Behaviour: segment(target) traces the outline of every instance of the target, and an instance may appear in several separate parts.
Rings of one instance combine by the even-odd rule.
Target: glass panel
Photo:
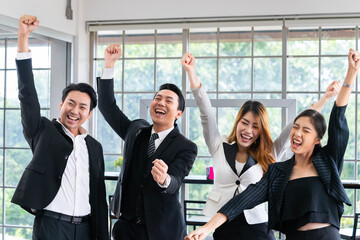
[[[212,185],[210,184],[189,184],[189,199],[192,200],[206,200],[208,195],[210,192],[212,188]],[[206,171],[206,164],[207,163],[203,164],[204,168],[204,172]],[[199,158],[198,160],[195,161],[199,161]],[[206,161],[201,161],[204,162]],[[202,174],[204,175],[206,174]]]
[[[345,203],[344,206],[344,214],[342,215],[353,215],[354,211],[354,204],[351,206],[347,206]],[[355,190],[353,189],[345,189],[346,193],[349,198],[349,199],[353,204],[355,200],[354,195]]]
[[[318,91],[318,81],[319,77],[318,68],[318,58],[313,57],[309,58],[288,58],[288,91]]]
[[[219,52],[220,56],[250,56],[251,54],[251,29],[249,28],[245,29],[231,28],[222,28],[220,34]]]
[[[0,108],[3,108],[4,106],[4,85],[5,73],[7,72],[0,70]],[[13,84],[16,85],[18,84]]]
[[[181,88],[182,82],[182,67],[178,59],[170,59],[162,60],[158,59],[156,63],[157,65],[157,86],[160,86],[165,83],[172,83],[176,85]]]
[[[341,174],[341,179],[344,180],[351,180],[355,179],[355,162],[345,161],[343,165],[343,168]]]
[[[15,69],[16,67],[15,61],[17,54],[17,39],[8,39],[7,44],[7,68],[10,69]]]
[[[36,90],[38,94],[38,97],[40,105],[43,108],[49,108],[50,106],[50,71],[48,70],[35,70],[33,71],[34,75],[34,78]]]
[[[321,39],[322,37],[321,45],[322,47],[321,52],[323,55],[336,54],[343,55],[347,55],[349,50],[349,48],[351,48],[355,49],[356,46],[355,37],[356,36],[355,29],[322,29],[322,34]]]
[[[130,120],[136,119],[140,117],[140,99],[153,99],[154,94],[148,94],[141,93],[137,94],[125,94],[124,97],[124,102],[127,104],[124,104],[124,112]]]
[[[12,71],[6,71],[6,77],[7,81],[6,88],[6,107],[20,108],[20,103],[18,99],[18,87],[17,80],[18,82],[17,74],[15,70],[10,70]]]
[[[117,166],[115,163],[115,162],[118,158],[122,156],[121,154],[116,154],[118,155],[104,155],[105,171],[106,172],[120,172],[121,170],[121,166]],[[110,145],[114,146],[115,144],[112,142],[109,144],[110,142],[109,140],[106,145]],[[108,192],[106,193],[110,194],[113,192]],[[119,146],[120,148],[120,143]]]
[[[251,59],[220,59],[219,68],[219,91],[249,91],[251,87]]]
[[[114,69],[114,90],[115,92],[120,91],[122,91],[122,60],[118,60],[115,64]],[[96,77],[101,77],[105,62],[104,60],[98,60],[95,65],[96,67]]]
[[[357,132],[357,137],[358,141],[357,142],[358,146],[357,150],[358,148],[357,152],[358,154],[357,159],[360,159],[360,134],[358,133]],[[359,133],[360,125],[360,111],[357,111],[357,127]],[[359,104],[358,102],[357,107],[357,109],[360,109]],[[357,98],[360,99],[360,94],[359,95],[358,93]],[[358,178],[360,181],[360,175],[359,176]],[[358,170],[359,175],[360,174],[360,170],[359,172]]]
[[[212,158],[208,157],[203,157],[199,158],[199,156],[195,161],[193,168],[191,170],[189,175],[206,175],[206,168],[207,166],[211,166],[213,165]],[[208,193],[206,192],[192,193],[192,191],[189,191],[190,198],[188,199],[195,199],[192,197],[201,196],[201,198],[196,198],[196,199],[200,200],[205,200],[207,196]],[[188,186],[193,185],[202,186],[206,186],[202,184],[190,184]],[[205,196],[202,194],[206,194]],[[212,188],[212,185],[208,185],[211,186]]]
[[[202,83],[204,88],[208,91],[216,91],[216,70],[217,68],[216,63],[217,63],[216,59],[196,59],[196,71],[199,79]]]
[[[31,49],[32,61],[33,68],[49,68],[51,67],[51,63],[50,58],[51,60],[51,49],[48,41],[46,41],[39,39],[30,38],[29,41],[29,48]]]
[[[287,94],[287,99],[296,99],[297,109],[297,114],[298,114],[309,107],[313,103],[317,101],[318,99],[318,94]]]
[[[280,99],[282,98],[282,94],[278,93],[280,94],[276,93],[267,93],[265,94],[261,93],[257,93],[253,95],[253,98],[256,99]]]
[[[228,136],[230,133],[232,129],[234,124],[235,118],[240,108],[232,108],[226,107],[228,108],[223,107],[225,108],[218,108],[218,126],[220,134]]]
[[[18,183],[27,165],[28,165],[32,158],[32,154],[30,150],[18,149],[13,150],[7,149],[5,152],[5,184],[7,186],[17,186]]]
[[[326,57],[322,57],[321,60],[321,91],[325,91],[329,84],[333,81],[343,81],[345,77],[347,70],[348,66],[348,62],[347,57],[331,57],[333,58]]]
[[[16,240],[31,239],[32,237],[32,229],[30,228],[5,228],[5,239],[7,239],[12,240],[12,239]]]
[[[99,58],[104,58],[104,53],[107,46],[111,44],[119,44],[121,45],[121,49],[123,49],[122,42],[123,44],[122,31],[118,31],[120,32],[98,32],[97,47],[97,53],[96,57]]]
[[[228,93],[224,94],[219,94],[218,97],[220,99],[249,99],[251,98],[251,94],[245,93],[233,93],[229,94]]]
[[[318,55],[319,53],[319,33],[318,29],[290,29],[288,33],[288,47],[289,55]]]
[[[207,56],[216,56],[217,54],[217,30],[215,29],[191,29],[190,32],[190,44],[189,49],[192,54],[196,57]]]
[[[181,57],[182,55],[182,31],[181,29],[178,29],[174,30],[158,30],[157,33],[157,57]]]
[[[281,125],[282,121],[281,116],[282,118],[282,109],[280,108],[269,108],[268,106],[267,110],[269,119],[269,129],[271,133],[272,140],[275,140],[280,134],[282,129]]]
[[[5,223],[9,225],[33,226],[34,216],[35,215],[30,214],[26,211],[17,205],[12,203],[11,204],[11,199],[14,193],[15,189],[6,189],[5,192]],[[25,238],[27,239],[31,239],[31,233],[30,236]],[[11,233],[8,235],[15,234],[15,231]],[[20,232],[22,231],[21,229]]]
[[[255,29],[254,38],[254,55],[257,56],[270,56],[281,55],[282,53],[282,34],[281,30],[261,30]]]
[[[198,149],[198,155],[201,156],[209,156],[210,154],[207,147],[203,134],[203,130],[200,117],[200,112],[198,107],[188,107],[187,110],[189,113],[189,125],[188,123],[189,130],[188,128],[189,134],[189,139],[193,141],[197,145]],[[214,113],[216,109],[217,108],[213,108]]]
[[[129,60],[125,61],[125,70],[124,74],[125,74],[124,78],[125,83],[124,88],[125,91],[153,91],[154,89],[154,60]]]
[[[281,91],[282,73],[282,63],[281,58],[256,58],[258,59],[254,59],[254,90],[257,91]]]
[[[28,147],[28,145],[23,135],[23,127],[21,123],[20,112],[20,110],[7,110],[5,114],[6,114],[5,139],[5,143],[6,147]]]
[[[5,67],[5,41],[0,39],[0,69],[4,69]]]
[[[347,147],[344,158],[347,159],[354,159],[355,157],[355,139],[356,135],[355,128],[356,121],[355,116],[355,105],[356,107],[355,100],[355,95],[353,94],[351,94],[348,105],[346,109],[346,118],[348,123],[349,133],[349,138]],[[332,104],[328,104],[326,105],[330,105]]]
[[[97,121],[97,139],[102,145],[104,154],[105,153],[120,153],[121,151],[121,139],[110,126],[105,120],[101,113],[98,110]],[[118,105],[121,110],[122,102],[121,94],[115,94],[115,97]]]
[[[1,148],[0,153],[0,179],[1,177],[0,181],[0,185],[2,186],[4,185],[3,180],[4,169],[3,168],[3,151]],[[1,191],[0,195],[1,197],[2,198],[2,189],[0,189]],[[2,204],[0,204],[1,205],[0,209],[2,209]],[[2,203],[2,199],[1,200],[0,202]],[[1,220],[2,218],[2,217],[0,218]]]
[[[125,46],[124,50],[125,56],[126,58],[143,57],[154,57],[155,46],[154,45],[154,31],[152,30],[147,30],[138,31],[134,30],[130,30],[125,32]]]

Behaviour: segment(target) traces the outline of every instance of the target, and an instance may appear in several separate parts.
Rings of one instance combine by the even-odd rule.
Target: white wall
[[[33,0],[29,1],[21,0],[1,0],[0,15],[10,17],[14,19],[18,19],[21,15],[26,14],[38,16],[41,26],[43,26],[61,32],[75,36],[77,33],[77,24],[76,20],[67,20],[65,16],[66,0]],[[78,11],[78,4],[74,3],[76,4],[72,4],[73,12],[74,16],[76,16]],[[73,2],[77,2],[79,0],[72,0]]]
[[[87,0],[84,6],[85,14],[85,20],[112,20],[135,19],[167,18],[210,17],[239,16],[285,15],[302,14],[341,13],[360,13],[360,2],[357,0],[345,0],[341,1],[335,0],[304,0],[300,1],[290,0],[259,0],[255,1],[243,0],[182,0],[178,1],[170,0],[154,0],[150,1],[142,0],[104,0],[100,1],[96,0]]]

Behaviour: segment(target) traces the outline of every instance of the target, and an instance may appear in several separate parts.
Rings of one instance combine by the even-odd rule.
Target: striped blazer
[[[314,150],[313,164],[322,182],[325,186],[328,194],[337,201],[337,206],[338,216],[341,217],[344,211],[343,202],[351,207],[351,203],[346,194],[340,179],[340,175],[343,164],[343,160],[349,136],[349,132],[345,115],[346,106],[338,107],[334,104],[330,117],[329,124],[327,145],[323,147],[317,145]],[[231,199],[228,203],[221,208],[219,212],[224,214],[229,218],[229,222],[245,210],[253,207],[261,203],[268,201],[268,207],[269,211],[268,216],[268,229],[280,230],[281,218],[280,212],[285,191],[294,166],[295,158],[294,157],[284,162],[278,162],[270,165],[268,170],[264,176],[258,183],[250,185],[245,191]]]

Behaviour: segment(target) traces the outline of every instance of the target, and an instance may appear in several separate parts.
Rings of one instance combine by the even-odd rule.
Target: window
[[[203,28],[180,28],[169,30],[148,30],[126,30],[117,32],[95,31],[97,54],[94,58],[97,76],[101,75],[104,47],[111,43],[122,43],[123,55],[116,68],[115,79],[115,92],[118,105],[130,119],[139,117],[139,99],[151,99],[158,87],[166,81],[179,85],[188,100],[193,98],[186,76],[179,61],[184,51],[189,50],[197,59],[196,65],[197,73],[211,99],[297,99],[297,113],[303,110],[321,97],[332,80],[343,81],[347,67],[347,54],[349,48],[359,49],[359,26],[335,27],[306,26],[286,27],[286,20],[284,26],[265,26],[253,25],[234,27],[221,27]],[[350,136],[341,179],[360,179],[360,162],[359,144],[360,138],[358,132],[360,121],[358,97],[360,93],[356,84],[346,112],[350,131]],[[183,133],[198,145],[198,156],[190,174],[205,175],[205,167],[211,164],[211,159],[203,138],[198,108],[188,108],[179,123]],[[114,158],[122,154],[122,143],[102,118],[101,114],[97,114],[97,137],[103,143],[106,162],[106,171],[114,171]],[[229,135],[238,108],[215,108],[220,134]],[[277,137],[285,123],[286,113],[280,109],[268,108],[273,140]],[[200,186],[190,185],[187,199],[205,199],[212,186]],[[353,207],[346,207],[342,225],[352,225],[350,217],[358,207],[355,203]],[[353,204],[359,199],[359,194],[354,190],[346,190]],[[328,103],[322,112],[328,121],[332,103]],[[113,192],[116,183],[108,183],[108,193]]]

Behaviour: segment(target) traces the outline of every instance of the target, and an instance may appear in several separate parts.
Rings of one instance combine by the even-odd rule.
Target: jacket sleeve
[[[282,130],[280,134],[275,140],[273,146],[272,153],[275,159],[275,161],[283,161],[288,159],[292,157],[293,153],[291,152],[290,141],[290,132],[292,128],[294,122],[290,121]]]
[[[228,201],[218,212],[227,215],[229,222],[235,218],[243,212],[244,210],[253,208],[258,205],[264,202],[268,201],[268,196],[269,174],[269,169],[261,180],[255,184],[251,184],[242,192]]]
[[[18,83],[18,88],[19,90],[18,97],[20,101],[21,115],[21,119],[23,127],[23,131],[26,138],[32,138],[36,135],[39,130],[41,126],[41,122],[40,107],[36,90],[35,88],[34,79],[32,68],[32,59],[27,59],[25,60],[16,60],[17,67]]]
[[[167,188],[162,191],[164,193],[171,194],[175,193],[179,189],[182,184],[184,179],[189,173],[192,167],[196,157],[197,153],[197,145],[189,141],[191,143],[183,144],[183,146],[179,151],[179,152],[175,157],[174,161],[168,167],[168,173],[171,178],[170,184]]]
[[[116,100],[114,96],[114,84],[113,79],[103,79],[97,78],[97,82],[99,109],[102,114],[107,122],[118,135],[124,140],[126,134],[131,122],[128,118],[120,109],[116,104]]]
[[[201,122],[203,129],[203,133],[205,141],[211,155],[213,156],[222,142],[221,137],[219,133],[215,115],[213,111],[211,103],[209,98],[205,90],[201,87],[192,89],[193,94],[200,111]]]
[[[343,164],[344,156],[348,142],[349,136],[349,131],[345,113],[347,106],[338,107],[335,102],[330,115],[328,131],[328,140],[327,144],[324,148],[325,150],[331,157],[334,161],[340,174],[342,170]]]

